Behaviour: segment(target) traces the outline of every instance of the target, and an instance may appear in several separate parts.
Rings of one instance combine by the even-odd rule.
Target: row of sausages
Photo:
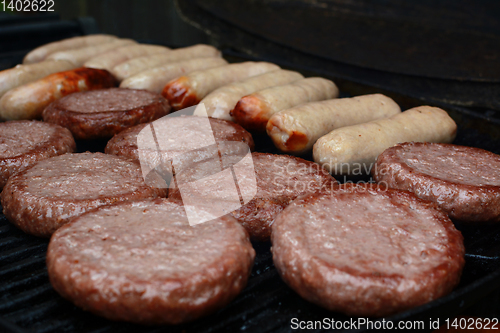
[[[277,148],[284,152],[299,155],[312,151],[315,161],[334,174],[352,174],[358,172],[361,165],[372,165],[381,152],[397,143],[406,141],[451,142],[456,134],[456,125],[446,112],[437,108],[421,107],[402,112],[397,104],[387,96],[378,94],[339,99],[339,90],[332,81],[317,77],[305,78],[298,72],[287,70],[269,62],[248,62],[229,64],[221,57],[221,52],[212,46],[199,45],[173,50],[163,46],[142,44],[108,35],[93,35],[73,38],[45,45],[27,54],[22,65],[0,72],[0,116],[5,119],[36,119],[51,102],[73,92],[113,87],[119,84],[121,88],[142,89],[163,94],[175,111],[200,103],[204,104],[208,116],[237,122],[251,132],[267,132]]]

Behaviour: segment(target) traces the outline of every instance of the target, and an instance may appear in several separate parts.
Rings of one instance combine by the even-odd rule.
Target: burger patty
[[[255,253],[243,228],[231,216],[225,216],[194,226],[189,226],[183,204],[163,199],[123,203],[100,208],[77,217],[57,231],[51,239],[47,254],[47,266],[51,284],[61,295],[86,310],[113,320],[122,320],[145,324],[175,324],[190,321],[213,312],[227,305],[245,287],[254,261]]]
[[[105,152],[109,154],[128,157],[133,160],[139,161],[138,140],[138,134],[150,124],[141,124],[128,129],[114,136],[106,145]],[[177,152],[183,148],[189,149],[188,144],[194,140],[199,134],[200,119],[207,119],[202,117],[190,116],[184,116],[180,117],[162,118],[163,124],[174,123],[176,124],[167,130],[171,136],[179,139],[183,138],[186,145],[182,142],[174,148]],[[242,142],[249,146],[252,151],[255,145],[251,134],[239,125],[229,121],[212,118],[208,118],[213,134],[213,136],[216,142],[231,141]],[[168,154],[169,148],[162,150]],[[157,136],[160,131],[156,130]]]
[[[247,230],[252,240],[261,241],[269,241],[271,233],[271,227],[277,215],[293,200],[300,195],[315,192],[325,187],[330,187],[337,183],[335,179],[324,169],[317,164],[300,158],[286,155],[277,155],[265,153],[251,153],[253,169],[249,170],[248,174],[238,175],[240,192],[252,184],[249,180],[256,178],[256,192],[253,198],[241,207],[231,213]],[[185,196],[193,197],[199,195],[199,189],[207,189],[206,197],[210,197],[214,193],[219,194],[226,189],[218,189],[219,179],[207,176],[214,174],[214,160],[208,160],[191,165],[176,176],[177,184],[187,183],[197,181],[193,190],[180,191],[181,186],[169,189],[169,198],[181,200]],[[221,159],[223,170],[233,166],[241,160],[241,155],[232,155]]]
[[[1,201],[3,208],[3,212],[9,221],[24,231],[37,236],[48,237],[57,229],[72,218],[97,207],[123,201],[136,200],[165,196],[167,192],[163,189],[152,188],[146,185],[142,177],[140,167],[134,162],[124,158],[100,153],[83,153],[79,154],[66,154],[41,161],[29,168],[10,177],[1,194]]]
[[[18,172],[19,172],[41,160],[51,157],[75,151],[76,147],[75,142],[71,134],[68,130],[57,125],[34,121],[23,120],[25,121],[11,121],[0,123],[0,190],[4,187],[9,177]]]
[[[155,120],[170,113],[168,101],[158,94],[143,90],[115,88],[74,93],[64,97],[50,104],[43,112],[43,121],[60,125],[69,129],[76,139],[108,138],[130,127]]]
[[[435,202],[439,206],[453,219],[464,222],[500,222],[500,156],[481,149],[449,144],[427,143],[403,143],[388,149],[381,154],[378,158],[376,166],[373,170],[374,178],[380,182],[384,182],[390,187],[409,191],[421,198]]]
[[[408,192],[372,186],[350,185],[341,185],[339,189],[304,196],[294,201],[277,217],[273,226],[272,239],[273,262],[283,280],[303,298],[328,309],[354,316],[387,316],[431,301],[448,293],[458,284],[465,260],[463,238],[451,221],[434,203],[420,199]]]

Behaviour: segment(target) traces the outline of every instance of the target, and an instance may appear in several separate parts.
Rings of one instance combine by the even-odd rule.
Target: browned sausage
[[[4,95],[0,100],[0,116],[8,120],[31,119],[41,118],[42,110],[53,101],[70,94],[74,92],[92,90],[112,87],[117,84],[116,80],[108,71],[104,70],[88,68],[78,68],[73,70],[65,71],[49,75],[44,78],[21,86],[11,90]]]

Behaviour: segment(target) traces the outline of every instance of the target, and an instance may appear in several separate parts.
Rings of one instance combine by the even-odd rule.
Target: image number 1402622
[[[167,188],[171,191],[178,191],[183,202],[190,225],[202,223],[227,214],[239,208],[253,199],[257,191],[255,172],[250,148],[246,143],[234,141],[216,141],[211,125],[203,104],[199,104],[168,115],[153,122],[141,130],[137,137],[138,154],[144,179],[147,184],[154,187]],[[202,116],[193,116],[195,109],[197,114]]]
[[[2,11],[17,12],[53,12],[55,3],[54,0],[2,0],[0,3],[0,7]]]

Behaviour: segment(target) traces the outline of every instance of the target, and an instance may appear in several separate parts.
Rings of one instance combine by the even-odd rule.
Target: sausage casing
[[[280,67],[274,64],[266,62],[245,62],[243,63],[238,63],[202,71],[197,71],[185,76],[182,76],[173,81],[168,83],[162,91],[162,95],[167,99],[174,110],[178,110],[198,104],[201,100],[211,92],[225,85],[246,79],[253,76],[280,69]]]
[[[10,69],[4,70],[0,72],[0,98],[9,90],[44,77],[51,74],[72,69],[76,67],[69,61],[59,60],[61,61],[44,61],[39,63],[35,63],[23,65],[18,65]]]
[[[43,78],[15,88],[6,93],[0,100],[0,116],[8,120],[33,119],[40,118],[45,107],[55,100],[74,92],[98,89],[109,88],[116,85],[116,80],[108,71],[104,70],[88,68],[79,68],[71,70],[52,74]]]
[[[213,46],[202,44],[172,50],[168,52],[164,52],[147,56],[142,56],[126,61],[115,66],[110,72],[120,81],[139,73],[143,71],[169,64],[170,63],[199,58],[221,57],[221,52]]]
[[[95,57],[91,58],[84,63],[84,66],[93,68],[104,69],[111,71],[117,65],[124,62],[134,58],[156,54],[161,53],[167,53],[170,49],[166,47],[157,45],[139,44],[131,44],[100,54]]]
[[[349,98],[335,99],[317,102],[303,104],[274,114],[269,120],[266,127],[267,132],[273,141],[276,147],[282,151],[295,154],[300,154],[311,150],[315,142],[322,136],[337,128],[353,125],[387,117],[401,112],[400,108],[393,100],[386,96],[379,94],[373,94]]]
[[[286,85],[271,87],[248,95],[241,98],[231,113],[237,123],[238,123],[248,130],[265,132],[267,123],[271,116],[280,111],[305,103],[330,99],[338,97],[339,91],[335,84],[331,81],[323,78],[316,77],[312,77],[296,81]]]
[[[302,79],[304,77],[299,73],[294,71],[284,70],[279,70],[269,72],[249,78],[245,80],[226,85],[212,92],[201,101],[205,106],[208,116],[215,118],[223,119],[232,121],[234,117],[231,117],[230,112],[236,105],[240,99],[244,96],[269,87],[282,85]]]
[[[138,89],[143,89],[158,93],[162,92],[162,90],[168,82],[190,72],[202,69],[217,67],[222,66],[227,64],[227,61],[221,58],[212,57],[214,58],[200,58],[176,62],[168,64],[141,72],[122,81],[120,85],[121,88]]]
[[[136,44],[136,42],[130,39],[117,39],[110,42],[101,44],[74,49],[66,50],[53,53],[48,56],[47,59],[52,60],[66,60],[72,62],[75,66],[79,67],[83,66],[85,62],[91,58],[108,51],[130,44]]]
[[[427,106],[419,106],[388,118],[337,129],[322,137],[315,144],[313,150],[314,161],[318,163],[334,174],[346,174],[353,175],[369,173],[378,156],[386,149],[403,142],[424,142],[449,143],[454,140],[457,128],[456,124],[446,111],[439,108]]]
[[[23,60],[23,64],[27,64],[36,63],[45,60],[47,56],[53,53],[66,50],[98,45],[98,44],[107,43],[118,39],[116,36],[99,34],[94,35],[90,35],[86,36],[74,37],[46,44],[36,48],[28,53]]]

